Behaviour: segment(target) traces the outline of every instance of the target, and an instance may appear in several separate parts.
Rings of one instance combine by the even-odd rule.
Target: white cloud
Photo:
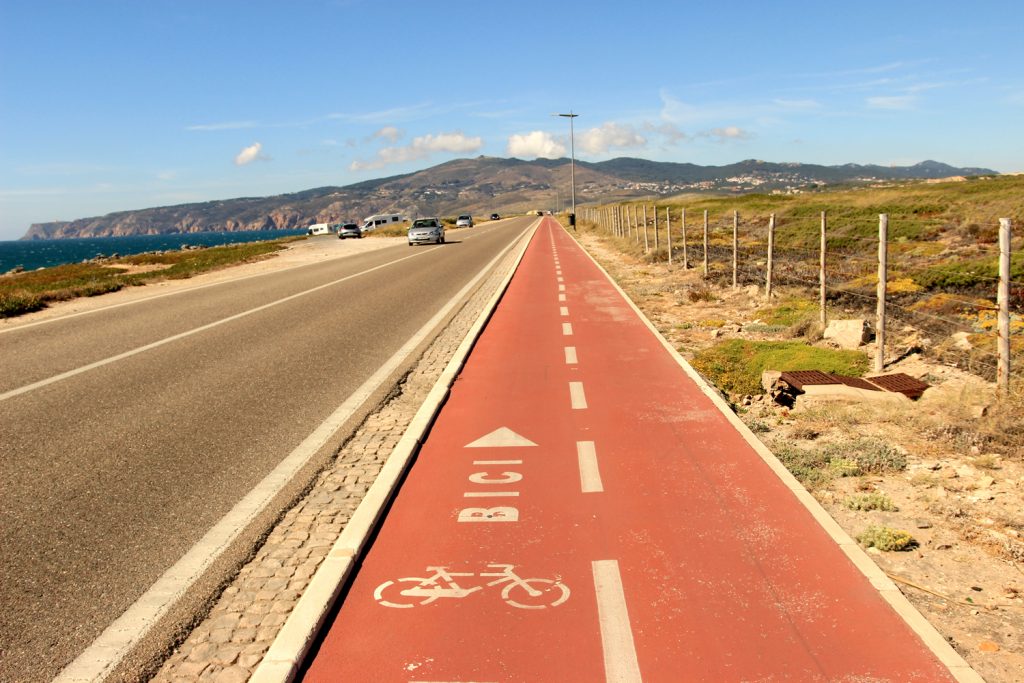
[[[711,138],[719,142],[723,142],[731,140],[746,140],[751,138],[752,134],[748,131],[736,126],[727,126],[712,129],[701,133],[701,136]]]
[[[512,157],[537,158],[547,158],[552,159],[559,158],[565,155],[567,150],[566,146],[557,140],[549,133],[542,131],[533,131],[528,133],[511,135],[508,140],[507,153]]]
[[[269,161],[270,158],[262,153],[262,144],[257,142],[252,145],[245,148],[235,157],[234,163],[239,166],[247,165],[255,161]]]
[[[615,147],[620,148],[634,148],[646,145],[646,139],[637,133],[631,125],[624,125],[613,122],[608,122],[599,127],[588,130],[579,135],[579,146],[585,152],[592,154],[602,154]]]
[[[385,126],[374,132],[371,136],[371,138],[380,139],[385,139],[393,144],[399,140],[400,138],[404,136],[404,132],[393,126]]]
[[[414,138],[408,145],[387,147],[381,148],[373,160],[355,160],[350,166],[350,170],[356,171],[380,168],[388,165],[408,162],[426,158],[437,152],[466,153],[477,151],[484,145],[481,137],[469,137],[460,132],[452,132],[435,135],[431,134]]]
[[[887,96],[867,97],[866,102],[868,107],[875,109],[900,110],[907,110],[913,108],[917,98],[912,95],[900,95],[898,96]]]

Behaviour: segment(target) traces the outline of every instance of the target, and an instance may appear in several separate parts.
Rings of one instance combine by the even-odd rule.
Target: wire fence
[[[649,260],[666,262],[672,267],[697,270],[704,278],[723,286],[756,287],[767,302],[776,301],[779,287],[818,291],[820,323],[826,324],[834,311],[874,311],[875,348],[874,369],[880,373],[896,351],[887,341],[891,331],[916,341],[912,346],[929,352],[943,361],[997,382],[1004,393],[1011,385],[1024,385],[1024,240],[1013,241],[1011,220],[999,218],[998,245],[972,243],[950,252],[947,246],[935,241],[907,239],[897,226],[890,230],[888,214],[879,214],[878,236],[868,237],[829,227],[827,214],[822,211],[818,235],[811,235],[806,228],[788,230],[772,213],[769,220],[746,220],[736,212],[711,217],[707,212],[632,203],[580,208],[582,220],[640,250]]]

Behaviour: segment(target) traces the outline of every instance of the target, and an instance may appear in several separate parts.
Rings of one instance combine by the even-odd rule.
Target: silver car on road
[[[408,232],[408,242],[410,246],[424,243],[445,244],[445,230],[442,221],[436,217],[429,218],[421,218],[414,221]]]

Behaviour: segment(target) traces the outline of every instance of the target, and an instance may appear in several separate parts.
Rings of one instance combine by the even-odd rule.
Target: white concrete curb
[[[465,361],[512,279],[539,224],[539,219],[528,230],[515,261],[431,390],[338,538],[312,578],[308,586],[250,679],[250,683],[282,683],[294,680],[308,651],[344,586],[358,558],[421,444],[422,439],[436,417]],[[484,268],[452,301],[461,300],[515,244],[513,243]]]
[[[676,361],[735,428],[836,543],[844,553],[891,606],[960,683],[985,683],[983,678],[961,657],[935,628],[909,601],[896,586],[809,492],[740,419],[723,399],[685,359],[678,353],[601,265],[580,245],[581,249],[600,270]]]

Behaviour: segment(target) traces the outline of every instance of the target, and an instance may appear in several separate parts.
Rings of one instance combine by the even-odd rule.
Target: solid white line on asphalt
[[[498,497],[518,497],[520,492],[467,492],[463,494],[463,496],[469,498]]]
[[[603,484],[600,475],[594,442],[590,441],[579,441],[577,445],[578,459],[580,472],[581,486],[582,493],[599,492],[603,492]]]
[[[521,460],[474,460],[473,463],[475,465],[516,465],[521,464],[524,462]]]
[[[566,297],[565,293],[559,293],[558,298],[559,302],[566,302]]]
[[[564,347],[565,356],[565,360],[566,364],[578,364],[576,348],[572,346],[567,346],[569,347]]]
[[[640,683],[641,677],[618,564],[616,560],[592,561],[592,566],[604,658],[605,680],[611,683]]]
[[[571,407],[574,409],[585,409],[588,407],[582,382],[575,381],[573,382],[569,382],[569,386],[571,402]]]
[[[563,316],[568,316],[569,314],[568,307],[563,306],[561,307],[560,308],[560,315]]]
[[[572,336],[573,332],[571,323],[566,322],[562,324],[562,330],[564,336]]]
[[[304,296],[418,256],[434,250],[428,249],[371,268],[303,291],[210,323],[104,359],[100,360],[0,394],[0,402],[86,372],[139,354],[248,316]]]
[[[565,290],[565,286],[564,284],[560,284],[558,287],[560,292],[561,291],[564,292]]]

